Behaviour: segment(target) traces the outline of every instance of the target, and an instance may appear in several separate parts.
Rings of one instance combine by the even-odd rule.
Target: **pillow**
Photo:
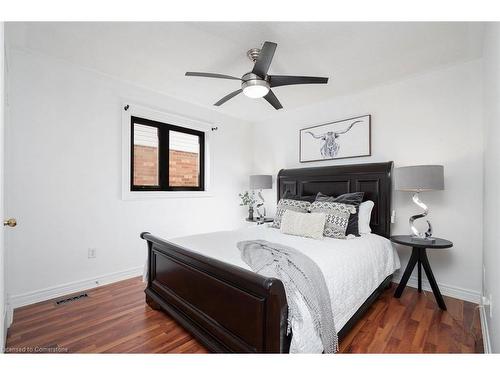
[[[271,225],[271,227],[279,229],[281,225],[281,221],[283,214],[286,210],[291,210],[293,211],[306,213],[309,212],[309,208],[311,203],[305,201],[286,199],[281,199],[278,203],[275,215],[275,219]]]
[[[326,237],[330,237],[343,239],[346,238],[346,232],[350,215],[356,212],[356,208],[352,205],[345,204],[334,202],[326,202],[316,201],[310,205],[310,211],[313,213],[317,213],[322,212],[326,214],[325,226],[323,235]]]
[[[282,198],[285,199],[289,199],[302,201],[306,201],[312,203],[316,200],[316,195],[309,195],[301,196],[292,194],[291,192],[287,190],[283,195]]]
[[[359,219],[358,223],[359,231],[360,234],[371,233],[370,223],[371,215],[372,210],[374,206],[374,202],[370,200],[364,202],[362,202],[359,207]]]
[[[359,237],[360,233],[358,227],[358,220],[359,222],[358,213],[358,208],[362,201],[364,196],[364,192],[359,192],[349,193],[343,194],[337,197],[329,196],[323,194],[319,192],[316,197],[316,201],[322,201],[342,203],[352,205],[356,207],[356,212],[349,217],[349,221],[346,233],[347,235],[352,234]]]
[[[325,213],[302,213],[291,210],[286,210],[282,216],[281,225],[281,233],[288,234],[316,239],[322,239],[325,225],[326,215]]]

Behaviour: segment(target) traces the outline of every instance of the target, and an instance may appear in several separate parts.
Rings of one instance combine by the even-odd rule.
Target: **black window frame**
[[[135,116],[131,116],[131,122],[130,126],[131,132],[130,157],[130,191],[205,191],[205,133],[201,131],[157,121]],[[169,134],[170,130],[198,136],[200,141],[199,158],[199,167],[198,186],[170,186],[169,183],[169,153],[170,149]],[[134,185],[134,124],[144,125],[158,128],[158,179],[159,183],[158,186]]]

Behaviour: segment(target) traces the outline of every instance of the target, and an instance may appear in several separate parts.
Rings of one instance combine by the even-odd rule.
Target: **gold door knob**
[[[4,226],[15,227],[17,224],[17,222],[15,218],[10,218],[6,220],[5,219],[3,224]]]

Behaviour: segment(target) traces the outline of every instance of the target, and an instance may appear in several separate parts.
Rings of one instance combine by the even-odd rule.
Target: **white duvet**
[[[322,271],[329,291],[337,333],[383,280],[401,266],[397,253],[388,239],[374,234],[365,234],[360,237],[345,240],[326,238],[318,240],[282,234],[279,230],[263,225],[232,231],[217,232],[170,239],[169,241],[204,255],[250,270],[249,266],[241,260],[239,251],[236,246],[238,241],[260,239],[289,246],[301,251],[315,261]],[[290,353],[321,353],[323,349],[320,339],[313,328],[310,315],[300,295],[296,295],[303,320],[291,322],[293,332]]]

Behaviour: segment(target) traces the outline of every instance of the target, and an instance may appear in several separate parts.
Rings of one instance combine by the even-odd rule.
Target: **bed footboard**
[[[146,301],[152,308],[164,310],[169,314],[211,351],[218,352],[257,353],[283,353],[289,351],[290,339],[287,335],[287,316],[288,310],[284,288],[280,279],[268,278],[235,266],[209,258],[156,237],[146,232],[140,236],[148,242],[148,276],[146,292]]]

